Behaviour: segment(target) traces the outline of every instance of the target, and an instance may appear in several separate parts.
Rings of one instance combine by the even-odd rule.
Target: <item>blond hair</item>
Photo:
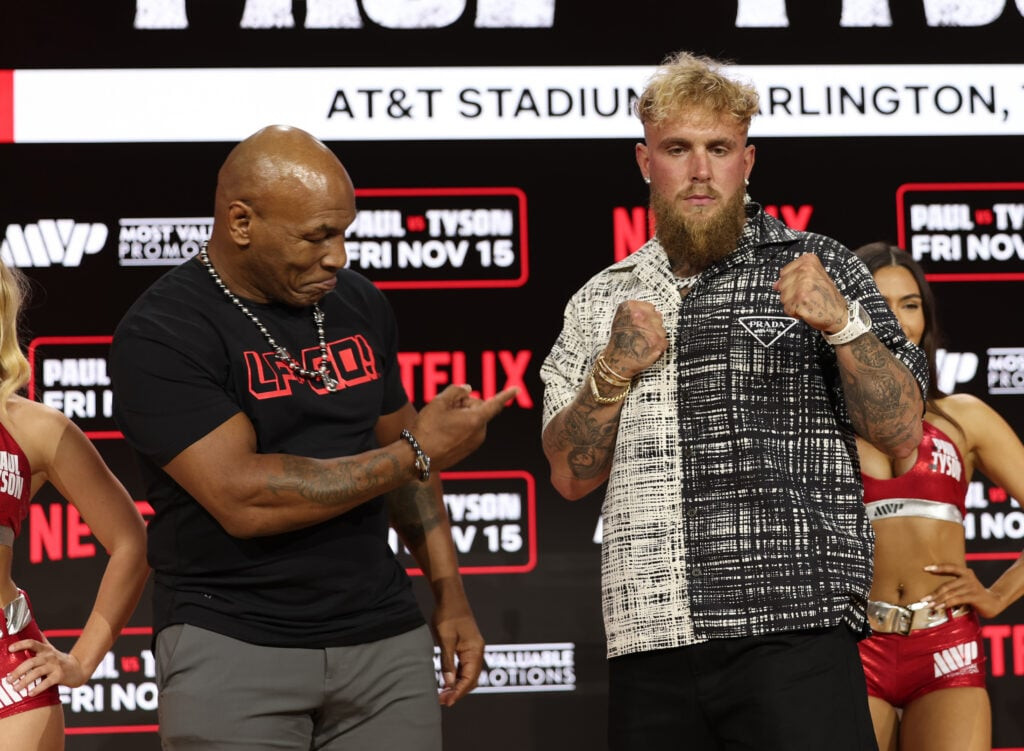
[[[668,56],[648,82],[644,91],[634,103],[634,112],[644,125],[656,124],[690,110],[730,116],[746,129],[759,108],[759,99],[756,89],[751,85],[726,76],[723,71],[725,62],[687,52],[679,52]]]
[[[30,375],[30,367],[22,349],[19,337],[20,308],[28,290],[27,280],[19,270],[0,261],[0,415],[6,415],[8,399],[28,382]]]

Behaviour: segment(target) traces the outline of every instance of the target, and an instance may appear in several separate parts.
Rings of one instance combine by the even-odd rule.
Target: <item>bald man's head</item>
[[[240,200],[250,205],[261,214],[269,210],[269,201],[290,196],[302,191],[324,191],[328,182],[340,171],[348,179],[347,173],[334,153],[321,142],[306,131],[286,125],[272,125],[258,131],[235,146],[229,154],[219,172],[216,200],[218,213],[233,201]]]
[[[293,305],[309,305],[332,288],[334,275],[346,262],[344,233],[355,217],[355,192],[348,174],[334,153],[309,133],[291,126],[275,125],[261,129],[233,148],[219,171],[212,233],[207,253],[229,289],[254,301],[274,300]]]

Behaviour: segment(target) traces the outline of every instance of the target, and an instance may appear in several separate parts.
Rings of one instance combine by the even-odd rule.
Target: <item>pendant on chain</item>
[[[327,372],[329,359],[325,338],[324,323],[324,315],[317,302],[313,306],[313,316],[321,357],[319,366],[317,370],[306,369],[283,347],[277,343],[263,324],[227,286],[220,277],[209,258],[205,244],[199,253],[199,257],[215,283],[235,306],[252,321],[274,351],[275,357],[297,375],[306,380],[320,381],[328,392],[336,392],[339,382]]]

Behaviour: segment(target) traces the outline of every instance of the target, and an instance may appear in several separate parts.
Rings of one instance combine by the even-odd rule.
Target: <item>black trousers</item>
[[[693,751],[877,751],[867,701],[864,676],[853,632],[843,624],[835,628],[712,641],[680,648],[627,655],[609,660],[609,748],[613,751],[685,750]]]

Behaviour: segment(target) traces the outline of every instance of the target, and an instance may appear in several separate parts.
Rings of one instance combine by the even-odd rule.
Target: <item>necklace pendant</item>
[[[276,359],[285,365],[298,377],[307,381],[319,381],[328,392],[335,392],[339,385],[338,380],[327,374],[327,364],[329,356],[325,340],[324,324],[325,316],[318,303],[313,305],[313,320],[317,335],[321,357],[320,369],[316,371],[306,369],[282,346],[277,343],[263,324],[230,290],[221,279],[209,258],[205,243],[199,253],[199,259],[206,267],[213,281],[224,293],[228,300],[238,308],[246,317],[250,319],[272,348]]]

